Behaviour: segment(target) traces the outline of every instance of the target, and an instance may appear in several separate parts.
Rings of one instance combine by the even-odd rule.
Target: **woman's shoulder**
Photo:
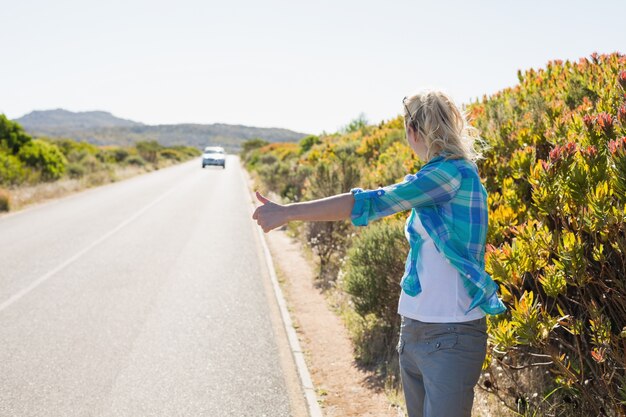
[[[471,161],[465,158],[461,157],[448,153],[442,152],[430,159],[423,167],[430,167],[435,168],[448,167],[452,169],[457,169],[461,170],[466,169],[473,169],[477,166]]]
[[[430,171],[443,171],[448,172],[450,176],[457,176],[463,179],[481,180],[476,163],[468,159],[450,154],[441,153],[434,157],[426,164],[421,168]]]
[[[468,159],[464,157],[459,156],[448,153],[443,153],[438,156],[437,162],[442,163],[446,163],[455,165],[459,170],[465,169],[469,169],[473,171],[477,171],[477,166],[475,162]]]
[[[464,177],[458,164],[452,159],[446,158],[440,154],[430,159],[426,164],[425,164],[414,174],[409,174],[405,176],[405,182],[410,182],[427,178],[432,182],[443,182],[456,180],[459,181]]]

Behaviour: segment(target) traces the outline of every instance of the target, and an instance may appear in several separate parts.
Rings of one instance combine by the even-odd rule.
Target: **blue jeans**
[[[466,322],[454,323],[425,323],[402,316],[400,339],[397,349],[399,356],[402,383],[409,417],[470,417],[474,395],[474,388],[479,378],[486,353],[486,345],[487,339],[485,318]]]

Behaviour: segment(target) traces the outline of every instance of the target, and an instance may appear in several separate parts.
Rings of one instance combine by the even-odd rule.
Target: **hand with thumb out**
[[[256,197],[262,204],[256,208],[252,217],[263,230],[266,233],[287,223],[286,210],[285,206],[273,202],[257,191],[256,192]]]

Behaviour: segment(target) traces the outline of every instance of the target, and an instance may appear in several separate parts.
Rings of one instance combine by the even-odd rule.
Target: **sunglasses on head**
[[[409,109],[405,101],[406,101],[408,97],[405,96],[402,101],[407,113],[408,113],[409,117],[409,122],[410,124],[413,128],[416,133],[418,131],[417,126]]]

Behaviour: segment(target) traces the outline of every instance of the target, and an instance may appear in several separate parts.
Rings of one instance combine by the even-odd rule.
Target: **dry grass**
[[[143,167],[128,166],[108,171],[102,171],[87,175],[79,179],[63,179],[58,181],[33,185],[16,187],[9,190],[0,190],[0,212],[2,212],[2,205],[3,193],[5,193],[10,203],[10,211],[16,211],[22,209],[30,205],[41,203],[59,198],[81,191],[98,186],[103,185],[125,179],[148,172],[150,170]]]

